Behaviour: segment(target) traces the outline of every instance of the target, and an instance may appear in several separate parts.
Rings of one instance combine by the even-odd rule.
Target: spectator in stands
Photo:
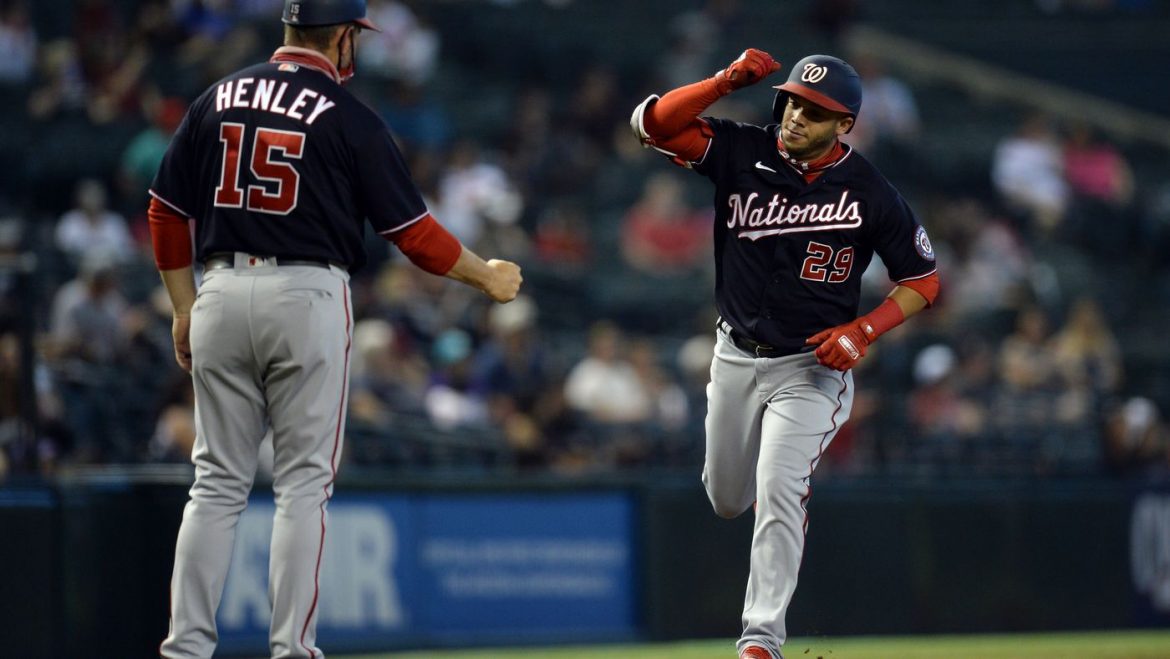
[[[1156,473],[1163,474],[1170,472],[1170,432],[1162,414],[1152,400],[1142,396],[1133,396],[1114,405],[1107,414],[1104,430],[1104,449],[1106,465],[1110,472],[1117,476],[1130,476]]]
[[[79,276],[61,287],[54,298],[51,322],[51,366],[64,403],[67,424],[75,440],[75,458],[82,462],[127,459],[132,453],[118,407],[120,390],[125,381],[118,369],[119,360],[126,351],[127,338],[121,321],[127,305],[118,290],[113,264],[107,255],[94,252],[87,255],[82,262]]]
[[[915,157],[917,141],[921,127],[917,102],[909,86],[899,78],[888,71],[884,61],[872,53],[858,53],[850,59],[860,76],[862,87],[862,96],[865,100],[865,114],[859,116],[852,131],[842,139],[857,148],[869,159],[880,162],[884,170],[887,164],[897,166],[906,164],[900,161]]]
[[[407,4],[393,0],[369,0],[367,7],[367,17],[380,28],[382,32],[370,32],[363,35],[361,47],[358,51],[358,63],[363,75],[372,74],[380,78],[399,81],[414,86],[422,85],[432,77],[438,65],[440,49],[440,37],[436,31],[426,24],[425,18],[415,13]]]
[[[183,66],[195,68],[200,71],[202,78],[197,86],[202,87],[242,67],[251,60],[257,51],[261,40],[255,28],[240,21],[233,11],[232,3],[227,0],[172,0],[177,24],[185,36],[179,54],[179,61]]]
[[[0,333],[17,329],[22,318],[26,318],[29,313],[28,302],[36,298],[37,293],[22,287],[22,275],[14,268],[0,268]],[[25,234],[25,222],[18,217],[0,217],[0,260],[18,259],[22,253]]]
[[[1032,114],[1021,123],[1013,134],[1001,140],[995,147],[991,169],[991,177],[994,188],[1008,207],[1019,213],[1029,229],[1044,235],[1051,234],[1064,218],[1070,201],[1070,190],[1065,178],[1061,145],[1048,117],[1042,114]]]
[[[710,380],[710,368],[715,345],[713,334],[709,332],[701,332],[688,337],[679,347],[676,357],[676,367],[680,377],[680,384],[687,400],[687,409],[688,415],[684,431],[675,435],[684,445],[677,447],[677,454],[671,457],[684,463],[688,459],[694,462],[701,461],[703,456],[704,428],[707,408],[706,387]]]
[[[187,104],[181,99],[172,97],[157,99],[147,104],[146,113],[151,122],[128,143],[122,153],[120,167],[120,187],[125,197],[133,201],[136,206],[141,206],[141,200],[146,198],[148,188],[156,172],[172,136],[185,114]]]
[[[533,240],[533,255],[541,263],[552,268],[559,273],[578,277],[593,258],[593,250],[591,229],[585,215],[585,211],[580,204],[566,200],[548,205],[537,220]]]
[[[621,110],[624,106],[623,101],[618,98],[618,82],[616,73],[607,67],[594,63],[584,71],[575,86],[572,94],[568,101],[564,127],[570,127],[585,137],[593,149],[599,151],[607,150],[613,133],[614,126],[623,125],[628,119]]]
[[[429,369],[427,362],[409,343],[400,339],[391,323],[378,318],[363,318],[354,325],[349,413],[356,426],[361,425],[374,428],[390,427],[397,415],[426,416],[424,401],[428,385]]]
[[[87,84],[88,96],[87,108],[90,121],[95,124],[103,124],[138,113],[145,73],[151,59],[151,52],[143,33],[126,29],[126,22],[117,5],[107,0],[82,0],[74,5],[74,40],[78,49],[81,68]]]
[[[856,21],[860,12],[862,4],[861,0],[812,0],[808,6],[807,20],[815,28],[828,40],[831,46],[837,46],[842,36]]]
[[[985,432],[988,419],[984,402],[966,392],[963,368],[954,349],[945,344],[933,344],[920,351],[914,360],[913,371],[915,386],[908,400],[908,415],[912,430],[918,443],[915,459],[948,465],[953,468],[961,463]]]
[[[14,472],[35,470],[46,476],[52,475],[62,455],[68,452],[73,442],[71,434],[63,419],[65,411],[51,371],[43,352],[49,350],[48,342],[43,341],[34,352],[32,381],[36,399],[34,411],[39,432],[37,436],[22,436],[29,428],[20,421],[20,399],[23,382],[21,370],[22,366],[20,342],[15,332],[0,333],[0,456]]]
[[[21,406],[22,401],[21,382],[20,347],[18,337],[14,332],[0,333],[0,461],[10,449],[21,450],[15,447],[25,429]],[[2,482],[7,462],[0,466],[0,482]]]
[[[474,354],[472,378],[477,390],[484,391],[489,397],[504,396],[515,399],[521,409],[532,409],[538,397],[548,385],[548,365],[537,328],[537,308],[532,298],[522,294],[507,305],[498,305],[488,308],[487,335]]]
[[[537,324],[537,309],[531,297],[521,294],[509,304],[491,306],[488,311],[486,337],[476,351],[472,368],[472,388],[485,393],[492,425],[502,430],[509,449],[517,466],[526,468],[546,466],[550,457],[546,433],[537,416],[554,386],[550,376],[550,367]]]
[[[971,197],[946,202],[936,215],[947,218],[940,228],[945,239],[939,241],[953,251],[954,258],[946,261],[951,269],[947,274],[946,304],[943,313],[955,315],[967,322],[993,319],[991,314],[1012,309],[1028,290],[1033,258],[1020,233],[1005,219],[994,214],[982,203]]]
[[[508,233],[516,224],[523,210],[524,201],[503,169],[482,155],[478,146],[469,141],[461,141],[452,150],[447,166],[438,183],[438,209],[435,214],[443,219],[444,226],[464,244],[475,246],[495,232]]]
[[[387,92],[375,94],[375,98],[385,96],[385,101],[380,107],[383,118],[394,129],[396,137],[401,141],[404,147],[439,152],[445,151],[450,145],[454,129],[445,106],[429,96],[426,86],[410,82],[391,83]]]
[[[661,52],[655,65],[656,81],[654,88],[671,89],[676,88],[704,78],[712,73],[714,57],[714,50],[718,36],[717,28],[702,11],[691,11],[677,14],[667,20],[667,35],[670,40],[665,50]]]
[[[40,122],[50,120],[62,114],[73,114],[84,112],[87,106],[87,88],[76,46],[69,39],[59,39],[46,44],[41,51],[38,84],[28,96],[27,107],[29,117]]]
[[[56,247],[80,263],[87,254],[97,254],[110,258],[119,263],[128,261],[134,256],[136,247],[124,218],[107,207],[107,192],[105,184],[95,179],[84,179],[78,183],[75,195],[75,207],[60,217],[55,232]]]
[[[194,395],[190,378],[176,373],[165,385],[154,430],[148,442],[146,459],[152,462],[161,462],[181,464],[189,464],[195,440]]]
[[[658,277],[691,273],[705,266],[710,248],[712,215],[708,212],[688,207],[685,203],[685,189],[673,172],[658,172],[647,179],[640,197],[627,212],[622,222],[620,247],[622,256],[627,265],[642,273]]]
[[[1116,146],[1102,138],[1091,126],[1083,122],[1075,122],[1069,127],[1067,138],[1063,146],[1064,172],[1072,193],[1077,197],[1101,202],[1115,206],[1126,206],[1132,201],[1134,192],[1133,175],[1128,161]]]
[[[1097,395],[1107,395],[1116,392],[1121,384],[1123,372],[1121,350],[1097,302],[1092,297],[1084,296],[1074,301],[1065,324],[1053,338],[1053,355],[1063,379],[1068,386],[1083,387]]]
[[[1061,392],[1058,366],[1050,344],[1050,323],[1046,312],[1038,306],[1026,305],[1018,311],[1015,330],[1000,344],[997,358],[999,383],[993,399],[991,412],[996,428],[1007,443],[1003,448],[1006,459],[1015,462],[1024,470],[1042,468],[1042,445],[1061,430],[1055,426],[1057,401]]]
[[[569,406],[591,421],[604,424],[628,424],[644,422],[650,418],[652,411],[650,398],[625,354],[627,347],[623,333],[614,323],[599,320],[591,326],[588,341],[588,354],[570,370],[565,385],[565,396]]]
[[[689,404],[686,394],[671,372],[660,363],[655,341],[648,338],[641,338],[632,342],[629,352],[629,361],[642,388],[649,398],[651,409],[650,421],[659,429],[671,433],[681,430],[686,423],[689,411]]]
[[[472,370],[473,345],[471,336],[463,329],[449,328],[439,335],[432,346],[432,363],[434,367],[431,384],[426,393],[425,406],[430,419],[439,428],[448,429],[470,426],[484,426],[489,419],[487,401],[483,391],[477,390],[473,385]]]
[[[1044,310],[1037,306],[1029,305],[1019,310],[1015,330],[1001,344],[998,358],[1001,380],[1010,387],[1021,390],[1041,389],[1053,386],[1059,375],[1059,364],[1050,344],[1050,322]]]
[[[36,64],[37,48],[37,35],[29,17],[25,0],[4,0],[0,5],[0,85],[17,85],[27,83],[31,78]]]
[[[1134,197],[1134,181],[1129,163],[1117,147],[1105,139],[1086,123],[1076,122],[1070,126],[1063,147],[1065,176],[1071,191],[1070,230],[1081,244],[1092,247],[1099,257],[1124,259],[1133,255],[1133,243],[1140,240],[1138,221],[1129,215]]]

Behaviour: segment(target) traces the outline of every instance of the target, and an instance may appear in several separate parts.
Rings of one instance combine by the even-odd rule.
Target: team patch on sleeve
[[[919,225],[916,230],[914,238],[914,244],[917,251],[920,256],[925,259],[933,262],[935,258],[931,242],[924,227]]]

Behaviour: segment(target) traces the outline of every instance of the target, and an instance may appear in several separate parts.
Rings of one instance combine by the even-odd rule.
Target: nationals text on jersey
[[[281,105],[289,83],[270,79],[246,77],[222,82],[216,87],[216,112],[222,112],[229,108],[243,108],[267,111],[303,121],[310,126],[323,113],[331,108],[335,107],[335,103],[312,89],[304,87],[288,107]],[[315,105],[306,118],[302,110],[308,110],[310,100],[315,98]]]
[[[849,190],[844,190],[837,201],[830,203],[815,203],[787,205],[789,200],[774,193],[770,202],[756,207],[754,203],[760,195],[755,192],[750,193],[745,201],[738,192],[729,196],[728,203],[732,210],[726,224],[729,229],[740,227],[769,227],[781,225],[777,228],[752,231],[740,231],[739,237],[755,240],[761,237],[788,233],[856,228],[863,224],[859,201],[848,201]]]

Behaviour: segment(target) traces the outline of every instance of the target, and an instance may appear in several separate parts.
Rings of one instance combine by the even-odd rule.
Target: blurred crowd
[[[370,264],[353,278],[355,325],[346,461],[376,468],[507,469],[581,473],[634,469],[697,469],[702,460],[705,393],[714,338],[710,204],[705,183],[639,146],[628,131],[628,113],[646,95],[708,76],[744,47],[730,35],[751,19],[738,1],[712,0],[675,16],[656,55],[622,66],[572,50],[558,62],[488,49],[492,34],[463,39],[439,27],[444,11],[431,3],[369,0],[369,15],[385,32],[361,37],[355,91],[390,124],[434,216],[480,254],[521,262],[527,279],[523,296],[504,306],[416,269],[376,235],[368,240]],[[879,57],[847,53],[865,78],[864,108],[850,140],[906,193],[933,238],[944,289],[935,308],[885,336],[858,368],[855,414],[831,446],[821,468],[827,475],[1131,475],[1170,470],[1167,392],[1151,384],[1146,338],[1122,312],[1139,271],[1152,283],[1168,274],[1164,250],[1170,207],[1137,180],[1124,148],[1093,126],[1064,123],[1020,108],[998,136],[979,183],[945,180],[922,155],[938,131],[962,129],[929,119],[931,107]],[[81,0],[59,3],[0,0],[0,146],[23,153],[25,168],[0,178],[0,473],[49,474],[69,464],[187,462],[195,433],[190,381],[172,359],[169,300],[157,282],[145,217],[146,189],[188,102],[221,75],[265,58],[279,42],[280,0]],[[711,113],[766,124],[771,107],[729,97]],[[892,286],[878,259],[866,276],[862,311],[876,305]],[[489,17],[533,9],[531,2],[481,3]],[[19,255],[32,253],[37,267],[22,269]]]

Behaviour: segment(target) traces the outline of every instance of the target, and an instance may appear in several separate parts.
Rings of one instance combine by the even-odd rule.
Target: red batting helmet
[[[380,32],[381,31],[373,22],[366,18],[366,0],[285,0],[282,18],[282,22],[288,25],[310,27],[354,23],[366,29]]]
[[[773,119],[778,122],[782,120],[784,108],[789,94],[798,96],[830,110],[848,114],[854,117],[859,113],[862,101],[862,90],[859,76],[852,66],[838,58],[826,55],[811,55],[800,60],[793,66],[786,83],[774,87],[777,91],[773,106]]]

